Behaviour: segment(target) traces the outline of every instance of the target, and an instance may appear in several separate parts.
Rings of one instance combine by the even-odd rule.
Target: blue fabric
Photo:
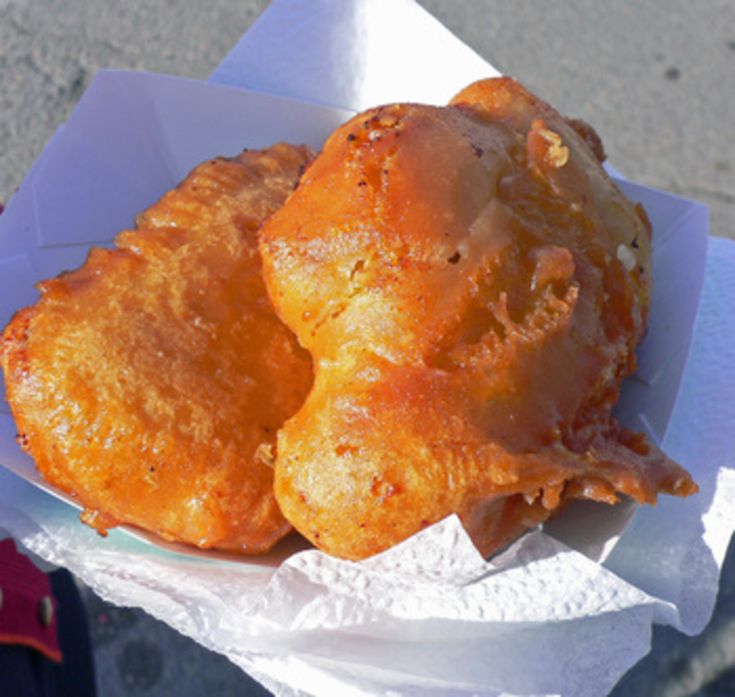
[[[66,569],[59,569],[49,574],[53,593],[58,602],[58,638],[63,657],[62,665],[52,663],[56,692],[51,693],[60,697],[94,697],[96,693],[93,655],[85,608],[72,575]]]

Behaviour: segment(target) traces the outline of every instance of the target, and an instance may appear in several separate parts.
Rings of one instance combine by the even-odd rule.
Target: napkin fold
[[[471,81],[500,74],[413,0],[278,0],[269,6],[210,76],[211,81],[358,111],[389,102],[416,102],[442,105]]]

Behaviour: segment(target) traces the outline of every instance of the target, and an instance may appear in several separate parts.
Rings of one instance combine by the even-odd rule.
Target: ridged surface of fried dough
[[[174,541],[244,553],[263,553],[291,529],[274,500],[272,461],[276,431],[300,407],[312,381],[311,361],[273,311],[263,285],[256,235],[263,221],[283,203],[312,155],[307,148],[280,144],[266,150],[246,152],[233,159],[218,158],[198,166],[183,183],[138,217],[136,229],[119,234],[114,250],[93,249],[82,268],[41,284],[41,301],[17,314],[3,333],[2,359],[8,396],[23,446],[48,481],[77,498],[84,507],[83,519],[101,531],[121,523],[132,523]]]

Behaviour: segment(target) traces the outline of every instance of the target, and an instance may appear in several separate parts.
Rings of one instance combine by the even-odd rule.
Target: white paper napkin
[[[460,41],[430,14],[411,0],[276,0],[258,19],[212,74],[212,81],[358,111],[384,103],[398,101],[444,104],[463,87],[477,79],[498,75],[498,71]]]
[[[279,695],[605,695],[625,671],[648,651],[652,621],[666,621],[688,632],[700,631],[712,610],[720,566],[735,523],[735,444],[733,440],[735,321],[735,244],[713,239],[707,257],[707,274],[692,352],[664,448],[692,471],[703,493],[685,501],[663,497],[658,507],[640,509],[601,565],[542,532],[530,533],[490,563],[480,558],[453,517],[377,557],[358,564],[336,560],[312,550],[293,555],[282,565],[212,561],[165,552],[114,530],[106,541],[78,523],[75,510],[0,469],[0,523],[44,559],[69,567],[102,596],[120,605],[137,605],[205,645],[230,657]],[[395,99],[441,102],[467,82],[489,73],[472,53],[412,2],[405,0],[280,2],[276,1],[258,23],[214,74],[217,79],[319,102],[357,108]],[[382,51],[396,56],[411,47],[411,70],[373,61]],[[400,31],[384,21],[395,7],[412,32]],[[419,78],[429,71],[438,89]],[[423,82],[422,93],[408,91]],[[33,196],[23,184],[20,195]],[[436,56],[458,56],[449,62]]]

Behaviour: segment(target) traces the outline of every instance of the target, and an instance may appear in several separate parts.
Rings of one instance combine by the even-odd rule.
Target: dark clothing
[[[0,542],[0,666],[0,695],[11,697],[92,697],[96,694],[92,652],[85,611],[73,578],[67,570],[57,570],[47,575],[40,571],[23,555],[19,554],[11,540]]]

